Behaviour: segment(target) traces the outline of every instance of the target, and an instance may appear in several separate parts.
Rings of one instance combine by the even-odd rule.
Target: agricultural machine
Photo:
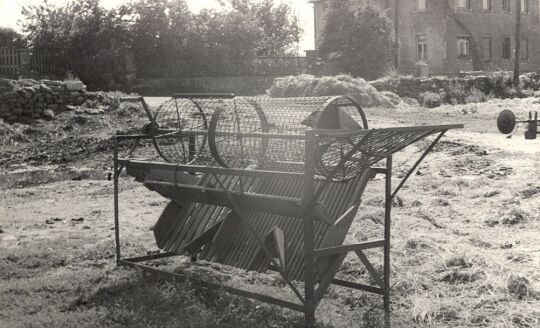
[[[497,119],[497,125],[500,132],[504,134],[511,134],[514,130],[517,123],[525,123],[526,127],[525,135],[525,139],[536,139],[538,133],[538,125],[540,121],[538,118],[538,112],[534,112],[530,111],[527,120],[516,120],[515,114],[510,110],[507,109],[500,112]]]
[[[142,97],[123,99],[142,104],[150,121],[140,133],[116,135],[114,152],[114,213],[117,264],[134,267],[178,279],[185,279],[187,272],[161,269],[151,263],[155,260],[174,260],[184,256],[195,264],[210,262],[237,269],[278,274],[290,297],[283,297],[197,277],[190,277],[190,282],[298,311],[304,314],[307,326],[313,327],[317,307],[331,284],[381,295],[385,310],[390,307],[390,233],[392,200],[421,162],[448,130],[460,128],[464,125],[415,126],[370,129],[362,108],[353,99],[341,96],[290,98],[240,97],[229,94],[177,94],[160,106],[155,112],[151,112]],[[123,170],[132,178],[168,200],[152,230],[159,251],[133,257],[122,257],[119,200],[119,177]],[[380,175],[384,181],[384,220],[379,238],[352,243],[344,242],[358,211],[366,185]],[[400,171],[401,182],[392,189],[392,155],[406,147],[430,136],[435,136],[412,167]],[[341,279],[336,277],[345,258],[350,253],[357,256],[371,278],[369,284]],[[379,257],[383,270],[377,270],[372,257]]]

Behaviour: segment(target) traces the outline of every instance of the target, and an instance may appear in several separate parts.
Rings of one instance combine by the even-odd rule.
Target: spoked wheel
[[[187,164],[192,163],[202,157],[207,141],[208,122],[206,114],[198,103],[192,99],[170,99],[161,105],[156,112],[155,118],[156,128],[152,134],[152,141],[158,153],[165,161],[175,163],[183,163]]]

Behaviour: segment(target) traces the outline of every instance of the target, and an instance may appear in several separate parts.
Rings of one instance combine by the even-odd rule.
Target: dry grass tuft
[[[528,219],[528,215],[525,211],[518,207],[513,207],[507,214],[503,216],[501,223],[507,225],[514,225],[522,223],[527,221]]]
[[[520,275],[516,274],[510,274],[508,277],[506,287],[509,294],[519,299],[523,299],[535,293],[532,291],[530,283],[528,279]]]
[[[431,247],[429,242],[423,239],[419,238],[410,238],[412,239],[408,239],[405,244],[405,247],[409,249],[427,249]]]
[[[445,265],[449,267],[455,267],[468,268],[472,267],[472,261],[464,256],[465,255],[455,255],[448,258],[445,261]]]
[[[481,271],[468,271],[453,269],[452,271],[443,273],[439,280],[445,282],[452,284],[465,283],[469,283],[474,282],[485,277],[485,273]]]
[[[365,221],[369,220],[370,221],[377,224],[381,224],[381,226],[384,222],[384,210],[379,208],[367,207],[366,207],[362,213],[360,217],[360,220]]]
[[[521,196],[522,199],[527,199],[535,196],[538,194],[540,194],[540,186],[532,186],[525,189],[521,190],[517,192],[517,195]]]
[[[411,316],[414,321],[420,324],[427,324],[431,325],[435,322],[451,322],[459,319],[460,315],[460,309],[455,305],[446,303],[423,296],[413,297],[412,301]]]
[[[316,77],[311,75],[303,74],[304,75],[283,77],[275,79],[272,86],[267,92],[270,97],[297,97],[346,95],[351,97],[365,107],[378,106],[393,108],[394,104],[370,84],[362,78],[354,78],[348,75],[343,75]]]

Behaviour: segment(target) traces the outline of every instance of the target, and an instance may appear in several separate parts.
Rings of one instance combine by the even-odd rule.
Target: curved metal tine
[[[247,219],[245,214],[241,209],[236,203],[232,197],[228,189],[224,186],[219,178],[216,174],[212,174],[218,183],[225,193],[228,199],[231,204],[233,211],[238,215],[245,225],[248,230],[257,241],[261,248],[265,254],[270,260],[273,266],[275,266],[286,282],[296,295],[305,306],[305,300],[300,293],[297,288],[288,277],[286,273],[280,265],[275,260],[266,246],[263,240],[256,232],[251,226],[251,225]]]
[[[146,114],[150,121],[153,125],[156,125],[156,123],[153,116],[152,115],[148,105],[145,100],[144,97],[140,96],[142,97],[122,97],[120,98],[120,102],[139,102],[141,103]]]
[[[330,183],[336,174],[340,169],[340,167],[344,165],[360,148],[365,140],[371,135],[373,130],[369,130],[369,132],[364,135],[352,148],[347,154],[346,156],[341,159],[337,166],[333,168],[331,172],[327,175],[325,181],[321,184],[319,186],[313,194],[312,198],[309,201],[305,207],[305,213],[307,213]]]

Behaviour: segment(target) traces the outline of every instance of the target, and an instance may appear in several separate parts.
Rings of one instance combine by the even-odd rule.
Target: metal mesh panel
[[[318,138],[318,147],[320,152],[318,168],[319,173],[324,176],[332,175],[332,179],[337,181],[348,179],[355,176],[359,172],[409,145],[429,136],[436,133],[441,132],[441,129],[434,128],[430,129],[414,128],[409,128],[408,130],[388,128],[388,129],[359,131],[355,133],[345,134],[342,136],[329,134],[328,136],[323,135]],[[347,156],[352,151],[351,155]]]
[[[164,103],[157,111],[155,118],[159,133],[153,140],[161,156],[169,162],[186,163],[204,165],[216,165],[235,168],[253,168],[271,170],[300,171],[304,170],[305,144],[305,134],[308,129],[340,129],[350,131],[368,127],[361,108],[347,97],[308,97],[286,98],[246,97],[188,97],[174,98]],[[323,167],[328,170],[351,147],[348,140],[340,140],[332,143],[321,152]]]

